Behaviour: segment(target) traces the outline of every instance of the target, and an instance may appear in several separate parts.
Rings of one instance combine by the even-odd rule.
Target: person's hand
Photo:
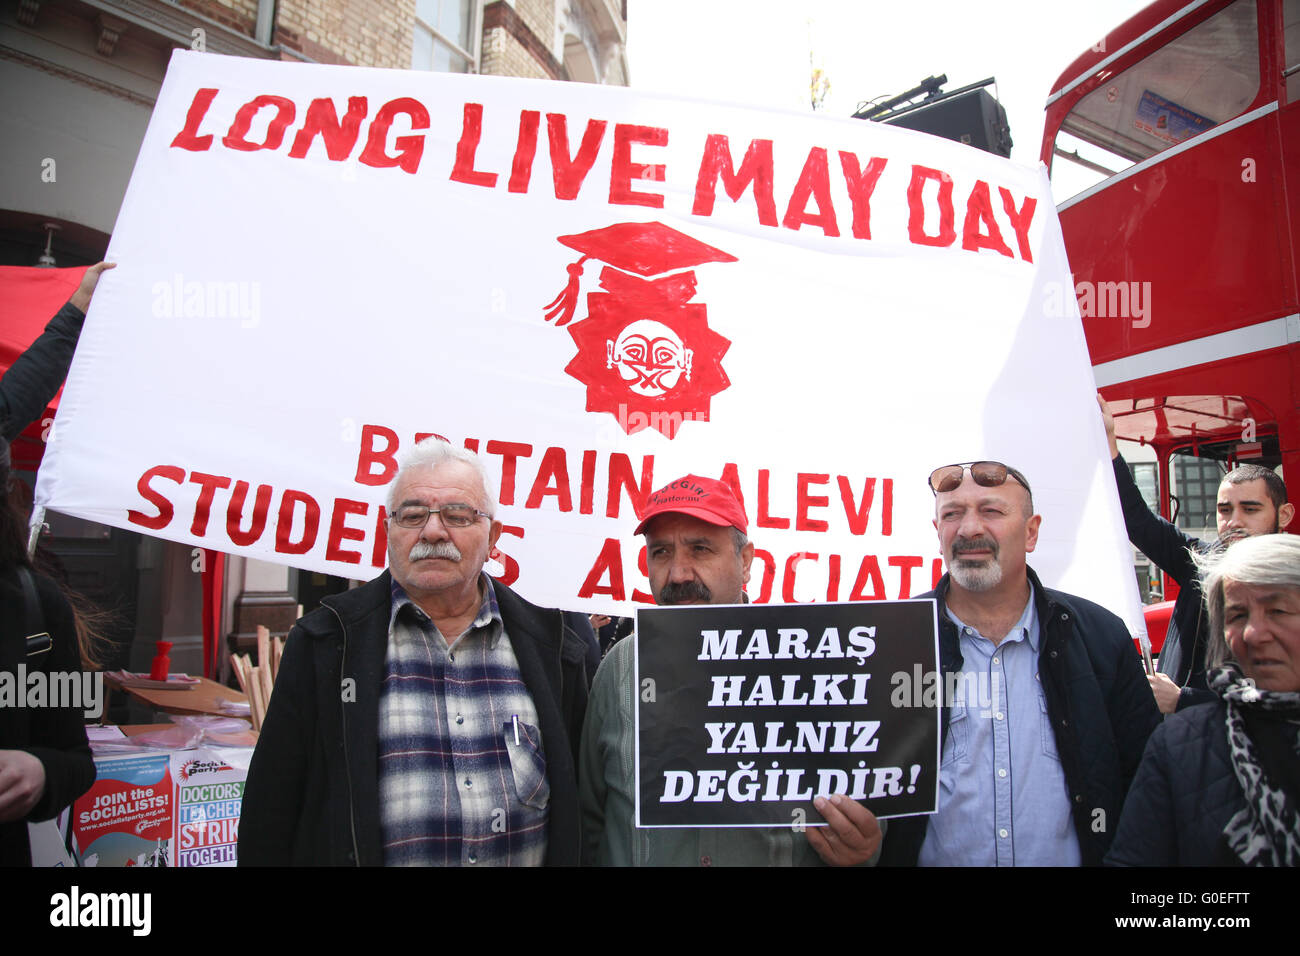
[[[1181,693],[1179,686],[1164,673],[1156,673],[1147,677],[1150,686],[1157,703],[1158,707],[1162,714],[1171,714],[1175,712]]]
[[[1100,407],[1108,441],[1110,454],[1112,461],[1120,454],[1117,442],[1115,420],[1100,392],[1097,392],[1097,400]]]
[[[829,825],[822,827],[808,827],[806,832],[809,843],[825,863],[835,866],[851,866],[866,862],[874,856],[880,847],[882,836],[880,824],[872,813],[860,804],[841,794],[836,794],[828,798],[817,797],[813,804]]]
[[[593,630],[598,631],[604,626],[610,623],[611,618],[607,615],[597,614],[591,614],[589,618]]]
[[[87,311],[100,276],[105,271],[116,267],[116,263],[102,261],[87,268],[82,280],[77,290],[70,299],[71,303],[83,312]]]
[[[26,751],[16,750],[0,750],[0,824],[23,819],[40,799],[44,791],[46,782],[44,766],[39,759]]]

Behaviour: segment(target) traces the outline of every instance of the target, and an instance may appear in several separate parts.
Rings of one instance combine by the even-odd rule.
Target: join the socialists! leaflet
[[[495,482],[504,532],[488,569],[538,604],[621,613],[650,600],[634,511],[651,490],[687,473],[726,479],[743,499],[757,551],[750,597],[758,602],[899,599],[925,592],[942,572],[926,475],[939,464],[989,458],[1024,469],[1044,519],[1034,564],[1045,581],[1105,603],[1140,627],[1137,600],[1080,323],[1046,174],[942,139],[859,121],[734,107],[583,84],[267,62],[175,52],[111,240],[117,267],[97,291],[39,478],[38,505],[200,547],[366,580],[386,565],[384,494],[400,451],[429,433],[481,452]]]

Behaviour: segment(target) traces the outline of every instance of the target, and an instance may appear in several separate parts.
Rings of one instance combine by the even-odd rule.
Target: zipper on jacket
[[[355,825],[355,809],[346,720],[346,707],[343,700],[343,688],[342,681],[346,679],[346,661],[348,641],[348,632],[340,614],[333,606],[322,602],[322,606],[328,607],[338,620],[343,637],[343,646],[340,664],[340,682],[339,694],[345,769],[349,801],[349,820],[354,860],[354,866],[360,867],[361,863]]]

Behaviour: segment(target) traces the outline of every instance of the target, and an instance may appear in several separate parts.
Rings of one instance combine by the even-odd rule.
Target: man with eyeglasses
[[[477,456],[431,437],[406,452],[387,495],[389,570],[364,586],[327,599],[291,631],[245,789],[239,844],[240,864],[375,865],[576,865],[580,860],[576,751],[587,701],[586,651],[591,637],[572,626],[579,617],[533,606],[482,570],[502,530],[487,476]]]
[[[1099,865],[1110,843],[1126,793],[1147,740],[1160,719],[1131,639],[1120,618],[1091,601],[1045,588],[1025,560],[1036,546],[1042,517],[1034,513],[1029,483],[1020,471],[998,462],[986,461],[941,466],[929,475],[936,508],[935,526],[948,572],[931,594],[939,605],[941,687],[990,689],[975,702],[959,692],[943,702],[940,796],[936,815],[891,820],[880,862],[886,865],[1060,866]]]

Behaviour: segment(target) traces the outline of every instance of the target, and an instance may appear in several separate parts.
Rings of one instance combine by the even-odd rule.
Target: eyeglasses
[[[994,461],[978,461],[941,466],[930,473],[929,482],[933,494],[950,492],[958,488],[962,483],[965,470],[968,466],[973,479],[977,485],[984,487],[997,487],[1003,485],[1009,476],[1030,492],[1028,483],[1019,471],[1002,463]]]
[[[389,517],[399,526],[408,529],[420,529],[424,528],[431,514],[438,514],[446,528],[464,528],[473,524],[481,517],[491,518],[491,516],[478,510],[467,504],[454,503],[435,508],[422,505],[403,505]]]

